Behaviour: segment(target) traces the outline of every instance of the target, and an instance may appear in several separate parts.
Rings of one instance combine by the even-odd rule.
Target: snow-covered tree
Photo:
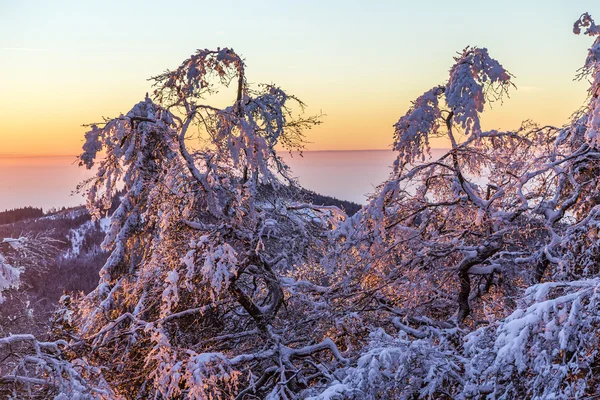
[[[532,157],[548,135],[549,131],[525,125],[517,132],[481,131],[480,116],[486,103],[500,98],[512,85],[512,76],[482,48],[468,47],[456,57],[445,85],[436,86],[418,98],[410,109],[394,126],[394,150],[399,153],[389,180],[382,184],[362,211],[347,220],[330,235],[335,243],[327,258],[331,265],[337,265],[337,279],[332,290],[338,298],[336,314],[352,313],[357,316],[351,324],[341,320],[343,334],[353,339],[357,365],[340,371],[342,379],[320,394],[318,398],[380,398],[387,390],[397,398],[454,398],[461,386],[464,361],[457,348],[465,329],[504,316],[504,309],[512,306],[512,296],[515,292],[514,282],[524,278],[514,260],[528,250],[520,237],[524,225],[535,240],[540,224],[525,224],[517,194],[521,175],[532,166]],[[426,161],[430,138],[445,136],[453,148],[438,160]]]
[[[336,373],[341,377],[315,398],[378,398],[392,392],[394,398],[470,398],[493,399],[526,398],[585,398],[598,392],[598,255],[598,175],[597,118],[600,70],[598,37],[581,72],[582,77],[591,75],[590,102],[565,128],[539,127],[527,122],[515,132],[481,131],[478,117],[487,99],[499,97],[511,83],[511,76],[482,49],[467,48],[456,60],[447,83],[425,92],[395,126],[395,149],[399,153],[389,180],[381,185],[364,210],[341,225],[332,236],[338,244],[329,259],[342,265],[339,291],[349,300],[340,306],[355,313],[363,330],[374,333],[362,340],[368,347],[359,349],[357,363]],[[453,148],[437,160],[426,160],[430,137],[446,135]],[[600,33],[591,16],[583,14],[573,30],[595,36]]]
[[[598,98],[600,87],[600,32],[590,15],[585,13],[574,24],[574,33],[579,34],[584,27],[585,34],[596,37],[579,77],[591,76],[589,105],[575,115],[574,121],[560,131],[543,165],[524,176],[528,179],[537,176],[550,177],[555,184],[546,187],[548,194],[537,203],[539,212],[542,216],[549,236],[541,250],[533,248],[530,260],[537,255],[545,258],[547,265],[546,281],[528,288],[515,311],[503,321],[467,335],[465,343],[466,356],[470,359],[464,395],[470,398],[591,398],[600,391],[600,383],[598,379],[600,326],[599,296],[600,290],[598,261],[600,256],[598,230],[599,196],[598,163],[600,156],[597,138],[598,132]]]
[[[518,276],[519,268],[514,267],[514,259],[522,256],[526,246],[520,236],[523,231],[523,209],[517,197],[521,175],[530,169],[535,159],[531,157],[547,137],[546,130],[536,130],[527,125],[517,132],[481,131],[479,118],[486,101],[500,97],[512,84],[511,75],[483,49],[468,47],[456,58],[447,83],[427,91],[414,102],[410,110],[395,124],[394,149],[399,153],[390,179],[382,185],[362,212],[350,219],[335,233],[341,248],[334,253],[334,263],[338,253],[346,255],[343,263],[351,268],[342,282],[346,288],[362,287],[353,307],[373,307],[385,311],[391,324],[391,317],[427,317],[447,325],[463,324],[472,311],[472,304],[482,302],[481,311],[471,323],[486,319],[485,306],[492,315],[500,315],[492,309],[503,306],[502,302],[481,300],[491,291],[499,294],[513,289],[511,281]],[[424,162],[431,136],[445,136],[453,148],[439,159],[415,164],[416,160]],[[535,236],[540,227],[528,221],[527,232]]]
[[[244,61],[232,49],[199,50],[175,69],[153,78],[155,84],[154,101],[148,96],[124,115],[90,127],[80,160],[87,167],[98,164],[98,173],[89,183],[88,209],[100,217],[117,196],[121,196],[103,245],[112,252],[100,273],[100,285],[77,305],[78,325],[72,341],[91,345],[91,353],[81,352],[79,357],[105,369],[105,377],[120,396],[135,398],[293,398],[309,387],[333,381],[330,368],[346,361],[328,336],[327,305],[317,299],[328,279],[318,264],[329,228],[345,215],[335,207],[317,207],[303,202],[287,167],[276,153],[276,145],[289,150],[302,149],[302,131],[320,122],[316,117],[302,117],[303,103],[274,85],[261,85],[253,89],[247,84]],[[235,82],[235,101],[224,109],[206,103],[216,91],[227,87]],[[193,135],[200,143],[193,147]]]

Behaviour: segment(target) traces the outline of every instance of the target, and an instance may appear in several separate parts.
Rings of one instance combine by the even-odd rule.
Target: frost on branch
[[[200,49],[173,71],[168,71],[154,78],[160,87],[155,91],[158,101],[163,104],[179,102],[189,98],[200,98],[207,95],[216,90],[213,78],[223,85],[228,85],[233,78],[238,77],[240,86],[245,85],[245,66],[243,61],[232,49],[226,48],[214,50]]]
[[[26,334],[8,336],[0,339],[0,353],[3,357],[0,369],[0,395],[4,398],[21,398],[25,395],[29,398],[47,398],[57,400],[77,399],[86,400],[107,400],[113,398],[111,390],[103,379],[99,369],[90,366],[79,360],[73,363],[64,359],[63,351],[67,346],[66,341],[43,342],[36,339],[33,335]]]
[[[229,281],[237,275],[237,268],[238,262],[235,249],[227,243],[225,243],[214,246],[214,241],[210,240],[207,236],[202,236],[197,242],[193,241],[191,246],[192,248],[186,255],[183,260],[187,267],[186,276],[188,280],[192,279],[199,272],[210,280],[210,287],[214,296],[217,296],[229,286]],[[198,265],[197,250],[200,254],[201,266]]]
[[[436,87],[426,92],[414,101],[410,110],[395,124],[394,141],[393,149],[399,153],[396,163],[402,165],[419,160],[424,161],[426,152],[430,154],[429,140],[429,136],[436,137],[441,120],[441,112],[438,105],[439,97],[444,91],[444,87]],[[399,167],[395,165],[396,170]]]
[[[456,62],[450,71],[450,77],[446,87],[445,94],[447,104],[454,114],[454,120],[464,128],[466,134],[479,134],[481,130],[479,115],[483,110],[487,99],[500,96],[507,91],[511,84],[511,76],[498,61],[490,57],[486,48],[467,47],[460,56],[454,58]]]
[[[488,327],[474,332],[466,337],[465,349],[471,360],[468,371],[469,381],[464,391],[469,398],[534,398],[538,399],[555,398],[584,398],[598,392],[600,385],[597,374],[600,320],[600,279],[568,282],[549,282],[533,286],[528,289],[523,300],[524,305],[495,327]]]
[[[394,338],[380,329],[371,334],[370,341],[358,359],[356,365],[344,371],[345,377],[341,381],[335,381],[320,394],[309,398],[313,400],[356,399],[360,398],[370,400],[385,398],[404,399],[436,399],[443,395],[449,398],[457,395],[456,389],[462,382],[461,376],[463,359],[456,355],[452,348],[444,343],[433,343],[430,339],[412,340],[404,333]]]
[[[456,146],[455,134],[451,133],[454,122],[468,134],[474,133],[478,135],[481,131],[479,115],[483,111],[486,101],[498,99],[507,92],[512,83],[510,74],[494,59],[489,56],[487,48],[467,47],[460,56],[454,58],[455,63],[450,70],[449,78],[445,86],[436,86],[417,98],[407,113],[395,125],[393,150],[398,151],[398,157],[393,167],[396,173],[407,164],[425,160],[426,153],[430,154],[429,143],[430,137],[448,136],[452,145]],[[445,125],[448,129],[447,133],[439,129],[441,125]],[[444,94],[445,104],[440,104],[440,98]]]
[[[108,370],[105,375],[117,393],[134,393],[137,397],[236,398],[293,398],[308,387],[319,386],[334,379],[328,369],[346,362],[321,321],[329,317],[323,301],[315,299],[326,291],[326,280],[318,261],[323,253],[328,229],[346,215],[334,207],[320,207],[305,203],[287,167],[274,149],[278,144],[289,150],[302,148],[303,130],[319,123],[315,117],[301,117],[303,103],[274,85],[261,85],[254,89],[247,84],[243,60],[230,49],[200,50],[176,69],[155,77],[155,96],[136,105],[128,114],[94,127],[88,134],[81,162],[90,167],[103,149],[106,153],[88,193],[88,207],[97,215],[117,203],[103,246],[111,250],[97,289],[77,304],[75,331],[70,333],[92,348],[91,353],[79,355]],[[206,104],[211,94],[235,80],[237,84],[235,100],[223,109]],[[196,131],[200,135],[200,146],[189,140]]]
[[[573,33],[577,34],[581,34],[581,28],[585,28],[584,35],[594,36],[600,34],[600,27],[597,26],[589,13],[583,13],[580,17],[574,24],[573,29]]]
[[[587,129],[585,137],[590,146],[597,148],[600,146],[600,50],[600,29],[589,14],[585,13],[574,24],[573,32],[576,34],[581,34],[581,28],[585,28],[584,34],[597,37],[588,51],[587,57],[578,77],[581,79],[591,75],[592,83],[589,91],[590,99],[587,111]]]

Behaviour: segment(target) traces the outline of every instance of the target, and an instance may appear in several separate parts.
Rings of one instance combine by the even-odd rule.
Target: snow
[[[5,290],[13,288],[17,288],[20,284],[20,277],[24,270],[22,267],[16,267],[9,264],[5,256],[0,253],[0,305],[5,301],[5,297],[2,294]]]
[[[21,249],[23,246],[23,238],[4,238],[1,243],[5,243],[9,244],[10,247],[14,249]]]
[[[109,217],[104,217],[99,220],[100,228],[104,233],[106,233],[108,232],[110,228],[111,218]]]
[[[483,111],[486,100],[484,85],[497,85],[502,92],[510,84],[511,76],[496,60],[490,57],[486,48],[465,48],[460,57],[455,58],[456,62],[450,71],[450,77],[445,92],[446,101],[449,107],[454,113],[454,120],[464,128],[466,134],[474,133],[478,135],[481,131],[479,115]]]
[[[71,244],[71,249],[66,253],[65,258],[71,258],[76,257],[80,255],[81,251],[85,238],[97,225],[92,221],[86,221],[78,227],[70,229],[68,236],[68,238]],[[105,217],[98,220],[100,230],[106,234],[110,229],[111,217]]]
[[[87,233],[94,227],[94,223],[92,221],[88,221],[83,224],[77,228],[70,229],[69,233],[69,237],[71,244],[71,248],[65,257],[70,258],[75,257],[79,255],[85,238]]]
[[[321,393],[317,396],[307,397],[307,400],[340,400],[346,398],[345,394],[351,391],[349,387],[341,383],[336,381],[331,383],[326,390]]]
[[[422,94],[394,126],[395,167],[388,180],[379,185],[368,205],[350,219],[338,209],[296,202],[285,194],[294,181],[274,149],[301,143],[301,128],[313,126],[316,120],[295,118],[289,104],[297,99],[272,84],[250,89],[242,58],[230,49],[198,50],[176,68],[154,78],[155,96],[135,104],[128,113],[90,128],[80,161],[87,166],[100,163],[88,194],[89,208],[105,235],[103,247],[110,252],[96,289],[81,300],[63,298],[62,316],[76,326],[65,335],[72,341],[40,342],[30,335],[0,338],[0,347],[21,341],[33,345],[23,360],[34,361],[39,373],[5,376],[31,388],[55,378],[68,390],[84,393],[90,385],[106,388],[101,373],[120,383],[135,374],[139,379],[128,382],[126,396],[166,398],[367,399],[434,399],[585,398],[599,391],[594,369],[600,355],[600,300],[598,175],[600,111],[598,100],[598,41],[596,37],[582,71],[593,75],[588,107],[563,129],[527,125],[515,131],[482,131],[480,116],[488,102],[505,94],[513,78],[484,48],[468,47],[455,58],[446,82]],[[237,84],[237,98],[224,109],[207,105],[204,96],[230,82]],[[18,284],[20,269],[9,255],[0,254],[0,291]],[[448,138],[453,147],[437,159],[425,162],[431,136]],[[71,255],[81,254],[85,237],[95,225],[91,221],[71,230]],[[581,15],[573,30],[597,37],[600,31],[588,14]],[[205,149],[190,148],[188,139],[200,120],[207,140]],[[120,203],[111,218],[103,217],[116,199]],[[64,346],[70,345],[68,358],[60,356]]]

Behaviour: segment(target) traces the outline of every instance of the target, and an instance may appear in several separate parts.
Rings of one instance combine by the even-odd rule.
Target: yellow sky
[[[4,97],[0,99],[0,109],[10,110],[10,114],[0,110],[0,130],[2,138],[1,154],[47,154],[74,155],[80,152],[85,129],[81,124],[101,121],[101,116],[116,116],[121,112],[125,112],[142,97],[123,92],[107,90],[103,93],[94,92],[94,96],[89,96],[73,87],[69,90],[63,88],[60,96],[54,96],[53,89],[45,92],[21,93],[22,97]],[[322,124],[307,132],[308,150],[323,150],[382,149],[389,148],[392,141],[393,125],[409,106],[411,101],[404,96],[391,94],[386,98],[363,95],[361,101],[343,100],[337,96],[330,98],[321,98],[321,108],[325,114]],[[553,91],[549,93],[539,88],[526,87],[512,92],[503,104],[495,103],[492,108],[484,114],[483,125],[487,128],[517,128],[521,121],[528,118],[543,124],[561,125],[585,101],[585,84],[572,84],[577,90]],[[307,94],[309,108],[307,112],[320,112],[312,104],[318,104],[319,96]],[[432,143],[433,147],[446,147],[446,142],[439,140]],[[141,88],[128,88],[133,92]]]
[[[246,57],[250,82],[277,83],[307,103],[309,113],[324,112],[323,124],[307,132],[308,150],[386,149],[392,142],[393,125],[406,111],[412,100],[433,86],[444,82],[454,54],[468,44],[488,47],[491,55],[515,75],[518,90],[483,116],[483,127],[487,129],[517,128],[525,118],[544,124],[561,125],[585,100],[586,83],[572,80],[583,61],[591,39],[573,35],[570,31],[572,22],[584,11],[594,12],[595,2],[587,0],[575,5],[549,0],[542,11],[538,2],[510,1],[496,10],[475,0],[465,1],[458,10],[446,2],[433,0],[433,4],[383,1],[372,6],[359,1],[306,2],[302,4],[269,1],[239,2],[238,14],[203,2],[183,1],[179,10],[145,6],[149,2],[103,2],[103,6],[73,1],[43,2],[39,1],[5,2],[0,2],[0,154],[50,154],[73,155],[80,153],[84,129],[81,125],[125,113],[150,90],[147,78],[177,65],[199,47],[230,46]],[[444,147],[446,143],[437,141],[433,146]]]

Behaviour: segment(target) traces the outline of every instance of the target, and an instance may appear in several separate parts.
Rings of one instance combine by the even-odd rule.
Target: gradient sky
[[[84,130],[80,125],[127,112],[151,88],[146,78],[175,67],[198,48],[232,47],[246,58],[249,82],[273,82],[307,102],[309,113],[325,112],[324,124],[308,132],[309,150],[387,149],[392,141],[392,124],[405,113],[412,99],[446,79],[455,52],[470,44],[489,48],[490,54],[516,76],[517,90],[503,103],[484,115],[484,128],[515,128],[526,118],[544,124],[562,124],[585,100],[586,83],[573,81],[577,69],[581,66],[592,40],[571,33],[573,21],[585,10],[600,19],[599,1],[421,1],[257,1],[84,1],[30,1],[0,0],[0,154],[79,154]]]

